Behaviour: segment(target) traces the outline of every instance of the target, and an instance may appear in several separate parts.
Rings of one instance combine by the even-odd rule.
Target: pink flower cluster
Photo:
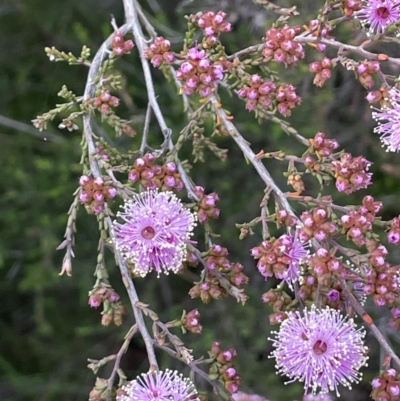
[[[216,204],[219,200],[218,194],[215,191],[207,195],[205,193],[205,189],[200,186],[195,186],[193,192],[198,196],[199,200],[197,215],[198,220],[200,223],[204,223],[210,219],[215,219],[219,217],[220,211],[216,206]]]
[[[214,45],[218,40],[219,33],[228,32],[232,30],[232,26],[229,22],[225,21],[226,17],[226,13],[222,11],[218,11],[217,13],[211,11],[204,13],[199,13],[192,17],[197,24],[203,31],[203,32],[206,37],[206,45],[210,46]]]
[[[400,376],[398,372],[394,369],[387,369],[378,377],[376,377],[371,381],[372,391],[370,395],[373,400],[378,401],[398,401],[400,398]]]
[[[116,97],[111,95],[108,91],[104,91],[98,96],[92,99],[92,103],[94,107],[98,109],[102,114],[106,114],[110,113],[111,109],[111,108],[116,107],[119,105],[120,101],[121,100]]]
[[[360,62],[356,65],[355,70],[358,76],[360,82],[366,89],[370,89],[375,83],[372,74],[374,74],[380,71],[380,65],[378,61],[371,61],[365,60],[362,62]]]
[[[357,246],[363,246],[366,242],[365,235],[372,230],[372,225],[378,212],[382,209],[382,202],[374,200],[373,196],[368,195],[363,198],[362,205],[355,210],[350,211],[349,213],[341,217],[341,223],[347,235]]]
[[[104,210],[104,205],[107,200],[115,197],[116,193],[116,189],[108,185],[106,185],[103,179],[99,177],[94,179],[94,178],[86,175],[82,175],[79,180],[79,183],[81,187],[79,195],[79,199],[81,203],[85,205],[87,209],[94,213],[98,214]]]
[[[287,235],[283,235],[277,239],[273,239],[269,241],[265,240],[259,246],[252,248],[251,253],[254,258],[259,260],[257,264],[257,267],[260,273],[266,278],[274,276],[279,279],[286,281],[292,289],[294,283],[300,278],[300,266],[308,257],[308,252],[304,243],[300,242],[296,233],[294,237]]]
[[[331,165],[336,181],[336,187],[339,192],[344,192],[349,194],[360,189],[368,187],[371,183],[372,173],[368,173],[371,163],[362,156],[354,157],[348,153],[344,153],[340,160],[332,161]]]
[[[303,226],[299,230],[299,237],[302,241],[306,241],[314,238],[319,241],[323,241],[327,239],[328,235],[334,233],[337,229],[336,225],[332,222],[328,220],[328,213],[326,209],[322,206],[318,206],[308,211],[304,211],[300,217],[301,221],[303,222]]]
[[[381,103],[381,109],[374,109],[372,116],[378,123],[378,127],[375,127],[374,132],[381,135],[381,142],[387,147],[387,151],[396,152],[400,149],[400,91],[396,88],[392,88],[388,91],[388,95]],[[385,95],[384,90],[381,94]]]
[[[329,79],[331,76],[332,60],[327,57],[325,57],[320,61],[316,61],[312,62],[309,66],[309,71],[316,74],[314,78],[313,83],[317,86],[322,87],[328,78]]]
[[[303,47],[300,43],[295,41],[295,37],[301,30],[300,26],[285,26],[280,29],[273,27],[266,32],[266,36],[265,47],[262,53],[266,60],[267,61],[274,60],[279,63],[284,63],[288,65],[296,64],[301,59],[305,58],[305,53]]]
[[[154,41],[149,47],[145,49],[144,54],[146,58],[150,59],[150,61],[154,67],[160,67],[164,62],[170,64],[175,60],[175,56],[173,52],[171,52],[171,45],[170,41],[161,36],[160,37],[156,37]]]
[[[237,354],[235,349],[233,348],[223,351],[220,346],[220,342],[214,342],[209,353],[211,358],[213,358],[209,371],[209,375],[213,378],[222,381],[227,391],[232,394],[237,392],[240,384],[241,379],[234,366],[232,362]]]
[[[137,377],[135,380],[125,383],[123,387],[119,388],[116,395],[116,401],[159,401],[163,400],[186,401],[199,401],[196,390],[193,383],[188,379],[183,377],[177,371],[167,370],[163,371],[151,371],[142,375]],[[99,396],[96,401],[101,399]]]
[[[176,164],[172,162],[169,162],[162,166],[154,164],[156,159],[151,153],[147,153],[142,157],[135,160],[133,168],[129,171],[128,178],[133,183],[139,182],[144,188],[153,189],[159,189],[163,191],[173,190],[176,191],[180,191],[184,186],[177,168]]]
[[[257,107],[267,108],[271,109],[275,105],[281,114],[287,117],[291,115],[291,110],[301,102],[301,98],[296,94],[295,89],[292,85],[284,83],[277,88],[275,83],[270,80],[265,82],[257,73],[250,76],[249,84],[239,89],[238,95],[246,100],[246,109],[251,111],[257,109]]]
[[[400,0],[363,0],[361,9],[355,13],[355,17],[360,21],[364,28],[368,28],[368,32],[370,35],[375,34],[383,34],[389,26],[396,23],[400,18]]]
[[[313,304],[311,309],[304,309],[301,314],[297,311],[288,313],[288,318],[282,323],[278,332],[271,332],[275,335],[271,340],[275,349],[271,354],[276,360],[276,366],[279,373],[288,377],[291,381],[298,380],[304,383],[305,394],[311,390],[314,395],[320,387],[321,394],[335,389],[338,396],[338,385],[342,385],[351,388],[351,384],[360,380],[362,376],[359,369],[366,364],[368,358],[366,354],[368,349],[364,346],[365,330],[357,328],[353,320],[342,316],[338,311],[330,308],[318,309]]]
[[[124,36],[121,31],[117,31],[113,33],[112,44],[112,50],[115,55],[120,56],[121,56],[129,52],[134,46],[134,44],[132,40],[124,40]]]
[[[183,81],[182,91],[187,95],[190,95],[197,92],[204,97],[209,96],[216,87],[218,81],[224,79],[224,68],[222,64],[217,62],[213,63],[206,55],[205,50],[199,50],[197,46],[188,50],[188,55],[187,60],[182,63],[178,70],[176,75],[178,80]]]

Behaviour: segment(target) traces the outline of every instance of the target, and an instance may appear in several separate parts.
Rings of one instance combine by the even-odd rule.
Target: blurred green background
[[[78,217],[73,277],[58,277],[63,253],[55,250],[63,237],[69,206],[81,172],[80,157],[81,130],[72,133],[56,128],[61,120],[56,120],[47,133],[38,133],[30,124],[30,120],[53,107],[60,99],[56,95],[63,84],[79,95],[84,91],[87,67],[50,62],[44,51],[46,46],[78,54],[84,44],[90,47],[93,54],[112,30],[110,22],[112,14],[120,26],[124,21],[121,1],[106,0],[71,0],[67,2],[48,0],[1,0],[0,6],[0,399],[11,401],[65,401],[86,400],[95,378],[87,366],[87,358],[99,359],[117,351],[133,319],[130,311],[122,327],[101,327],[99,310],[89,309],[86,296],[93,285],[98,235],[96,219],[81,209]],[[250,280],[247,292],[250,298],[245,308],[230,298],[204,305],[197,299],[190,300],[187,293],[192,285],[178,277],[156,279],[153,275],[137,281],[141,300],[149,304],[166,321],[180,317],[182,309],[200,308],[204,330],[202,337],[188,334],[183,337],[196,356],[205,355],[214,340],[220,341],[223,348],[236,347],[238,353],[237,368],[243,378],[242,391],[256,393],[276,401],[302,399],[301,385],[283,386],[285,379],[275,375],[273,361],[267,358],[272,346],[267,339],[270,331],[267,307],[261,303],[260,296],[269,287],[257,271],[248,250],[260,242],[259,234],[240,242],[235,224],[249,221],[258,215],[264,187],[262,182],[229,138],[215,138],[220,147],[229,149],[227,161],[221,162],[207,150],[205,162],[196,162],[191,171],[192,178],[208,192],[217,191],[220,197],[221,218],[212,222],[214,231],[221,234],[219,243],[229,249],[232,261],[241,261]],[[372,130],[374,126],[369,106],[364,99],[366,92],[349,71],[339,66],[323,89],[314,87],[306,65],[319,55],[309,50],[307,60],[283,73],[285,80],[295,85],[303,101],[288,120],[305,136],[309,137],[322,130],[353,154],[363,154],[373,162],[374,185],[367,191],[385,203],[383,218],[389,219],[400,214],[399,155],[385,153]],[[172,41],[174,50],[179,51],[186,25],[183,15],[201,10],[225,10],[235,30],[222,38],[229,53],[259,42],[277,16],[248,0],[213,1],[143,0],[141,4],[158,32]],[[277,126],[268,122],[258,123],[239,100],[230,97],[221,90],[224,106],[234,114],[236,124],[256,152],[283,149],[299,156],[303,150]],[[121,117],[135,120],[137,131],[141,131],[146,110],[146,95],[136,53],[134,51],[116,64],[123,76],[123,89],[116,95],[123,99],[119,109]],[[167,83],[159,72],[154,72],[160,104],[176,137],[185,123],[181,103],[172,84]],[[122,364],[130,378],[147,368],[142,344],[135,340]],[[282,7],[297,4],[301,15],[292,22],[303,24],[314,16],[323,1],[274,1]],[[335,36],[359,45],[363,37],[352,23],[344,23]],[[283,175],[287,165],[269,161],[265,164],[284,191],[290,190]],[[379,367],[379,351],[372,337],[366,339],[374,348],[365,380],[373,378]],[[107,255],[111,283],[127,302],[112,256]],[[355,393],[342,392],[342,400],[365,400],[370,390],[367,384],[360,384]],[[351,196],[336,196],[337,202],[359,204],[366,190]],[[125,150],[136,150],[137,141],[124,138],[116,142]],[[382,328],[386,327],[388,317],[383,310],[376,311],[370,306]],[[399,57],[398,48],[384,44],[380,51]],[[159,355],[162,366],[182,367],[164,355]],[[390,247],[392,261],[398,263],[400,253]],[[188,146],[183,153],[183,158],[192,158]],[[106,368],[98,374],[106,378],[110,372]],[[154,124],[151,131],[159,138],[158,127]],[[336,54],[328,49],[328,57]]]

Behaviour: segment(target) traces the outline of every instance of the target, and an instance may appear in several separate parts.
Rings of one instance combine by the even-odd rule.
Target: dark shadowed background
[[[89,309],[86,296],[93,285],[98,235],[96,219],[81,209],[78,217],[73,277],[59,276],[63,253],[55,250],[63,237],[69,207],[81,173],[80,156],[81,131],[70,132],[58,129],[59,120],[55,120],[47,133],[38,133],[29,121],[58,103],[57,93],[64,84],[78,95],[84,91],[87,67],[50,62],[44,51],[45,46],[79,54],[83,45],[90,47],[93,55],[112,30],[110,20],[113,15],[120,26],[124,21],[122,2],[107,0],[1,0],[0,6],[0,399],[10,401],[85,401],[94,383],[94,375],[86,367],[88,358],[97,359],[116,352],[133,319],[130,311],[122,327],[101,327],[99,310]],[[258,215],[264,187],[261,181],[229,138],[219,137],[215,140],[220,147],[229,149],[227,161],[223,162],[207,151],[205,161],[193,165],[190,176],[208,192],[217,191],[220,197],[221,218],[212,222],[213,230],[221,234],[219,243],[229,249],[232,261],[241,261],[250,280],[247,292],[250,298],[245,308],[230,299],[203,305],[199,299],[191,300],[187,293],[192,285],[180,277],[156,278],[152,276],[137,280],[141,300],[149,304],[166,321],[180,317],[182,309],[199,308],[204,331],[202,336],[188,334],[183,337],[196,356],[205,355],[212,342],[218,339],[224,348],[236,347],[238,354],[237,368],[243,378],[242,391],[260,394],[275,401],[301,399],[301,385],[283,386],[285,380],[275,374],[273,360],[267,358],[270,352],[268,310],[259,297],[269,286],[257,272],[248,250],[261,241],[259,234],[240,242],[235,224],[249,221]],[[302,135],[309,137],[322,130],[355,155],[362,154],[373,162],[374,185],[367,191],[385,203],[383,218],[389,219],[400,214],[399,155],[385,153],[372,131],[374,124],[364,88],[353,79],[353,73],[338,66],[323,90],[314,86],[307,66],[317,55],[309,51],[307,61],[283,72],[284,79],[295,85],[303,101],[289,119]],[[258,44],[277,16],[248,0],[213,1],[143,0],[142,4],[158,33],[170,39],[176,52],[180,50],[186,22],[182,16],[202,10],[225,10],[235,30],[222,39],[229,54],[251,44]],[[299,156],[304,151],[276,125],[269,122],[258,123],[240,101],[221,91],[224,107],[232,111],[238,127],[256,152],[283,149]],[[116,63],[123,77],[123,89],[115,94],[122,99],[119,113],[123,118],[134,119],[136,130],[141,131],[146,110],[146,96],[136,51]],[[174,87],[156,70],[155,75],[159,100],[175,138],[185,123],[181,103]],[[141,341],[134,341],[122,363],[129,378],[148,368]],[[324,2],[315,0],[289,1],[274,1],[286,6],[298,3],[301,14],[293,23],[305,23]],[[365,382],[377,373],[380,355],[377,345],[369,335],[367,341],[372,347],[370,366],[365,372]],[[364,39],[354,25],[347,23],[335,35],[358,45]],[[284,191],[290,190],[283,175],[287,165],[269,161],[265,164]],[[127,302],[112,256],[107,255],[111,283]],[[370,390],[368,384],[361,384],[351,396],[343,390],[342,400],[365,400]],[[346,204],[359,203],[366,190],[351,196],[335,195],[337,201]],[[120,148],[136,150],[138,140],[111,138]],[[369,308],[384,329],[388,320],[387,311]],[[399,57],[399,46],[381,45],[381,51]],[[162,366],[183,367],[161,354]],[[183,149],[182,158],[192,158],[190,146]],[[399,253],[390,248],[392,262],[399,261]],[[155,123],[150,131],[159,139],[160,133]],[[105,378],[110,372],[106,369],[99,374]]]

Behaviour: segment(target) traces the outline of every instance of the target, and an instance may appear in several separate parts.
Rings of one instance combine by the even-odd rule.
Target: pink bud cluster
[[[117,31],[113,33],[112,44],[112,50],[115,55],[120,56],[121,56],[129,52],[134,46],[134,44],[132,40],[124,40],[124,36],[122,32],[118,31]]]
[[[285,294],[285,295],[277,289],[271,289],[262,295],[262,301],[266,303],[272,307],[273,313],[269,315],[270,324],[275,325],[281,323],[285,318],[286,320],[287,315],[285,311],[293,301],[292,299]]]
[[[249,85],[244,86],[238,91],[238,95],[243,98],[247,99],[246,104],[246,110],[255,110],[259,106],[269,108],[273,105],[274,95],[276,90],[276,86],[274,82],[270,80],[264,82],[260,75],[254,74],[250,76]]]
[[[306,241],[314,238],[319,241],[325,241],[329,235],[333,233],[337,230],[336,224],[328,220],[329,215],[326,209],[322,206],[318,206],[308,211],[304,211],[300,217],[300,218],[303,223],[303,227],[299,229],[299,237],[301,241]]]
[[[203,31],[203,32],[206,37],[205,43],[207,46],[211,46],[215,44],[218,40],[219,33],[228,32],[232,30],[232,26],[229,22],[225,21],[226,17],[226,13],[222,11],[218,11],[217,13],[211,11],[204,13],[199,13],[191,17],[197,24]]]
[[[327,139],[325,133],[321,132],[317,132],[314,138],[313,138],[309,140],[312,146],[312,153],[315,153],[319,158],[326,157],[330,156],[339,146],[338,142],[334,139]]]
[[[389,326],[396,330],[400,330],[400,307],[398,306],[394,306],[391,310],[392,317],[389,321]]]
[[[371,61],[365,60],[362,62],[360,62],[356,65],[355,70],[358,76],[360,83],[367,89],[369,89],[375,84],[372,74],[376,73],[380,71],[380,65],[378,61]]]
[[[393,244],[398,245],[400,244],[400,216],[398,216],[391,221],[389,225],[389,228],[387,232],[387,236],[388,242]]]
[[[160,37],[156,37],[154,41],[149,47],[145,49],[144,54],[146,58],[150,59],[150,61],[154,67],[160,67],[164,62],[168,64],[172,63],[175,59],[175,56],[173,52],[171,52],[171,45],[170,41],[161,36]]]
[[[205,193],[205,189],[200,186],[195,186],[193,191],[199,199],[197,214],[198,220],[200,223],[204,223],[210,219],[215,219],[219,217],[220,211],[216,206],[216,204],[219,200],[218,194],[214,192],[207,195]]]
[[[332,161],[331,165],[336,181],[336,187],[339,192],[344,192],[349,194],[360,189],[365,188],[371,184],[372,173],[368,173],[371,163],[362,156],[354,157],[348,153],[342,155],[340,160]]]
[[[364,292],[368,295],[373,295],[373,301],[378,306],[393,305],[398,296],[398,288],[399,266],[391,266],[385,259],[388,254],[387,249],[382,244],[378,244],[376,240],[370,239],[365,242],[369,253],[369,257],[368,260],[371,267],[366,274],[366,283],[364,287]]]
[[[373,223],[377,214],[382,208],[382,202],[374,200],[373,196],[368,195],[363,198],[362,205],[355,210],[350,211],[349,213],[342,216],[340,220],[343,228],[343,232],[347,234],[347,237],[351,239],[357,246],[363,246],[366,242],[365,234],[371,232]]]
[[[362,6],[362,1],[360,0],[342,0],[342,5],[344,12],[345,15],[347,16],[351,16],[355,13],[354,12],[361,10]]]
[[[111,288],[104,287],[100,287],[91,292],[89,298],[88,302],[91,307],[96,308],[103,304],[102,323],[104,326],[108,326],[112,322],[118,326],[122,324],[122,315],[126,313],[125,307],[121,305],[119,301],[120,297],[118,293]]]
[[[291,110],[301,103],[301,98],[296,93],[293,85],[284,83],[277,88],[273,81],[263,81],[261,77],[257,74],[253,74],[250,78],[249,85],[244,86],[238,91],[238,95],[246,100],[246,109],[251,111],[256,109],[259,106],[263,108],[268,108],[272,109],[273,106],[276,106],[279,112],[286,117],[291,116]]]
[[[301,59],[305,58],[305,53],[301,44],[295,41],[295,37],[301,30],[300,26],[285,26],[280,29],[273,27],[266,32],[266,36],[265,47],[262,53],[266,60],[267,61],[274,60],[279,63],[284,63],[288,65],[296,64]]]
[[[185,329],[193,333],[200,334],[202,331],[202,327],[199,321],[200,315],[199,310],[195,309],[191,311],[187,313],[186,313],[182,320],[182,323]]]
[[[332,60],[326,57],[325,57],[320,61],[315,61],[310,64],[309,65],[309,71],[316,74],[314,78],[313,83],[317,86],[321,87],[325,84],[326,80],[330,78],[332,73],[331,72],[331,68],[333,67]]]
[[[213,245],[210,250],[205,260],[207,270],[204,281],[195,284],[188,293],[193,298],[200,297],[203,302],[207,303],[212,299],[218,299],[227,296],[226,286],[223,286],[220,281],[221,277],[228,280],[230,285],[237,287],[237,288],[248,283],[248,277],[243,272],[243,266],[239,263],[233,263],[228,260],[228,253],[227,249],[218,245]]]
[[[319,248],[314,255],[309,258],[308,262],[308,266],[320,285],[329,286],[331,282],[334,275],[339,276],[343,276],[346,272],[345,268],[342,262],[334,256],[334,253],[324,248]]]
[[[370,395],[371,398],[376,401],[400,401],[400,374],[394,369],[387,369],[378,377],[376,377],[371,381],[372,391]]]
[[[109,161],[110,160],[110,156],[105,148],[104,144],[102,143],[96,143],[96,147],[94,153],[97,157],[97,158],[105,161]]]
[[[241,379],[237,372],[235,367],[232,362],[237,355],[236,350],[233,348],[223,351],[220,346],[220,342],[214,342],[209,353],[212,359],[211,364],[209,371],[209,375],[212,379],[221,381],[228,392],[232,394],[238,391]]]
[[[218,81],[224,79],[224,68],[222,64],[218,62],[214,63],[207,57],[204,50],[199,50],[197,46],[188,50],[188,55],[187,60],[182,63],[176,74],[178,80],[183,81],[182,91],[187,95],[190,95],[197,92],[204,97],[209,96],[216,87]]]
[[[107,200],[115,197],[116,193],[116,189],[110,186],[105,184],[103,178],[99,177],[94,179],[94,178],[86,175],[82,175],[79,180],[79,183],[81,187],[79,195],[79,199],[81,203],[85,205],[90,211],[97,214],[104,210],[104,205]]]
[[[113,96],[107,91],[103,91],[100,95],[92,99],[92,103],[94,107],[98,109],[102,114],[109,114],[111,110],[113,107],[117,107],[119,105],[120,101],[117,97]]]
[[[276,212],[276,221],[278,224],[279,225],[291,226],[295,226],[297,220],[295,216],[289,214],[286,210],[282,209],[281,209]]]
[[[330,39],[333,37],[329,35],[329,33],[332,29],[324,25],[323,21],[316,19],[310,21],[309,26],[305,29],[309,31],[311,35],[315,37],[322,38]],[[308,44],[314,47],[319,51],[322,52],[326,50],[326,44],[319,42],[317,43],[310,43]]]
[[[390,99],[391,95],[390,94],[390,88],[386,87],[382,87],[378,90],[369,91],[366,97],[367,101],[370,103],[380,102],[381,103],[381,107],[384,108],[385,106],[390,108],[393,107],[388,99]]]
[[[162,166],[154,164],[156,159],[152,154],[148,153],[142,157],[135,160],[133,168],[129,171],[128,178],[133,183],[139,182],[143,188],[154,189],[159,189],[163,191],[171,190],[176,191],[180,191],[184,186],[177,168],[176,164],[172,162],[169,162]]]
[[[104,301],[108,300],[113,303],[119,301],[120,297],[118,293],[114,290],[111,288],[101,287],[91,292],[89,298],[88,304],[93,308],[97,308],[101,305],[102,305]]]

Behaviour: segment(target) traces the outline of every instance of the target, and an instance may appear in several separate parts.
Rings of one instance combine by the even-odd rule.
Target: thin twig
[[[242,136],[235,126],[228,118],[227,114],[220,105],[215,96],[211,96],[211,100],[215,111],[220,118],[229,133],[240,148],[245,156],[252,164],[268,188],[271,189],[281,208],[287,211],[291,215],[298,219],[290,205],[285,194],[280,189],[276,184],[268,171],[251,149],[247,141]]]
[[[141,310],[136,305],[139,300],[134,284],[130,275],[124,259],[118,250],[114,248],[115,257],[119,266],[124,284],[125,284],[133,310],[137,325],[145,344],[151,369],[158,369],[158,365],[153,346],[153,340],[150,336],[146,327]],[[97,77],[103,61],[109,53],[113,37],[112,34],[102,45],[95,56],[90,67],[84,94],[84,102],[93,97],[96,89],[95,78]],[[99,163],[93,156],[95,149],[92,133],[91,119],[91,115],[88,113],[83,116],[84,134],[88,147],[88,153],[91,172],[95,178],[103,176],[102,175]],[[110,238],[115,238],[113,223],[109,215],[106,219],[109,228]],[[132,25],[129,22],[118,29],[124,34],[128,32],[132,29]],[[107,213],[107,205],[105,205],[105,213]],[[128,15],[127,20],[129,21]]]
[[[30,125],[12,119],[4,116],[0,116],[0,125],[19,131],[24,132],[37,137],[45,141],[49,140],[55,143],[60,143],[64,141],[63,137],[48,132],[44,133],[35,128]]]
[[[348,299],[355,310],[363,320],[368,326],[381,346],[392,359],[397,368],[400,369],[400,359],[392,349],[385,338],[381,333],[374,323],[370,316],[356,299],[352,293],[348,288],[344,279],[339,277],[338,279],[341,285],[343,291]]]
[[[137,330],[137,326],[135,323],[135,325],[131,327],[129,331],[125,337],[125,340],[117,354],[116,354],[114,366],[111,374],[108,380],[107,387],[108,393],[107,397],[108,401],[111,401],[113,382],[114,384],[115,377],[119,368],[120,368],[120,364],[122,357],[126,352],[131,341],[134,335],[136,334]]]
[[[142,140],[140,148],[140,154],[143,155],[147,147],[148,147],[147,140],[148,135],[152,109],[150,103],[149,103],[147,107],[145,118],[144,126],[143,131]]]

